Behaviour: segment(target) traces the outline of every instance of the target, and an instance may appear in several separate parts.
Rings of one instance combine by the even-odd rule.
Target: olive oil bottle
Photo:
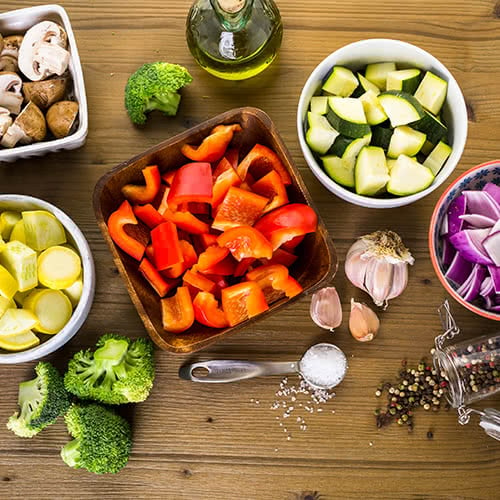
[[[197,0],[189,12],[186,25],[187,44],[193,56],[200,66],[213,75],[223,79],[234,80],[242,80],[255,76],[269,66],[275,58],[281,45],[282,37],[282,24],[279,11],[273,0]]]

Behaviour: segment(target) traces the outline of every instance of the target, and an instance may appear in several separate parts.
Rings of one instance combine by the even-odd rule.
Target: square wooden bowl
[[[142,169],[149,165],[158,165],[162,172],[178,168],[189,161],[180,153],[183,144],[198,144],[210,133],[211,129],[220,124],[239,123],[244,131],[235,135],[233,142],[240,147],[240,155],[244,155],[257,143],[265,144],[276,152],[292,176],[292,185],[288,187],[289,201],[305,203],[315,208],[311,197],[290,155],[269,116],[259,109],[246,107],[232,110],[219,115],[155,146],[141,154],[117,166],[102,177],[95,186],[93,201],[96,219],[113,255],[114,261],[126,284],[130,296],[151,338],[161,349],[180,354],[188,354],[204,348],[238,330],[249,327],[257,320],[266,317],[297,298],[289,299],[285,298],[272,304],[267,312],[233,327],[222,329],[210,328],[196,323],[185,333],[173,334],[163,330],[159,297],[140,274],[138,262],[116,247],[109,234],[106,223],[110,215],[125,200],[120,189],[126,184],[143,182]],[[318,230],[313,234],[308,234],[301,245],[297,261],[289,271],[300,283],[306,293],[326,285],[333,277],[337,268],[337,259],[334,247],[322,220],[318,217]]]

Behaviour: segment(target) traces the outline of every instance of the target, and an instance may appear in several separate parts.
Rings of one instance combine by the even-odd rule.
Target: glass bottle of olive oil
[[[275,58],[280,47],[282,39],[282,24],[279,11],[273,0],[197,0],[191,8],[187,20],[186,33],[188,46],[193,56],[200,66],[210,73],[220,78],[231,80],[242,80],[255,76],[269,66]]]

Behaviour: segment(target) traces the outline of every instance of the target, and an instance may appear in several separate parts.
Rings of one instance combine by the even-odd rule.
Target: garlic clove
[[[351,310],[349,320],[349,329],[353,337],[358,341],[365,342],[373,340],[379,331],[380,322],[375,312],[365,304],[357,302],[352,298],[351,301]]]
[[[377,306],[384,306],[384,310],[387,306],[387,302],[389,294],[392,288],[393,281],[394,267],[395,265],[390,263],[384,259],[371,258],[367,266],[365,278],[365,288],[370,295]]]
[[[310,311],[311,318],[315,324],[324,329],[332,331],[340,325],[342,321],[342,309],[339,296],[335,287],[326,287],[314,293],[311,300]]]
[[[364,284],[365,280],[366,271],[369,260],[362,258],[362,252],[353,251],[353,252],[350,251],[347,256],[344,268],[347,277],[352,284],[358,288],[367,291]]]
[[[408,281],[408,267],[405,262],[401,262],[394,266],[394,270],[391,289],[387,297],[386,301],[398,297],[405,289],[407,285]]]

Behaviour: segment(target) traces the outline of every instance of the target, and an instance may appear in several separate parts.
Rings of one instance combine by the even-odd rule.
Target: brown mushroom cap
[[[18,65],[17,60],[15,57],[8,55],[0,55],[0,72],[17,72],[18,70]]]
[[[25,82],[23,85],[23,93],[26,102],[31,101],[33,102],[42,109],[47,109],[55,103],[62,100],[66,91],[68,83],[68,78],[57,78],[55,79],[47,80],[36,82]]]
[[[47,112],[46,119],[49,128],[56,138],[66,137],[70,132],[78,114],[79,106],[77,102],[71,101],[59,101],[51,106]]]
[[[2,52],[4,45],[3,37],[0,33],[0,53]]]
[[[47,129],[46,128],[46,120],[41,110],[33,102],[29,102],[15,121],[17,125],[24,129],[26,135],[36,142],[42,141],[46,136]]]
[[[5,56],[3,55],[8,55],[17,59],[18,57],[20,47],[23,39],[23,35],[11,35],[3,38],[3,42],[4,40],[4,45],[2,50],[0,51],[0,55]]]

